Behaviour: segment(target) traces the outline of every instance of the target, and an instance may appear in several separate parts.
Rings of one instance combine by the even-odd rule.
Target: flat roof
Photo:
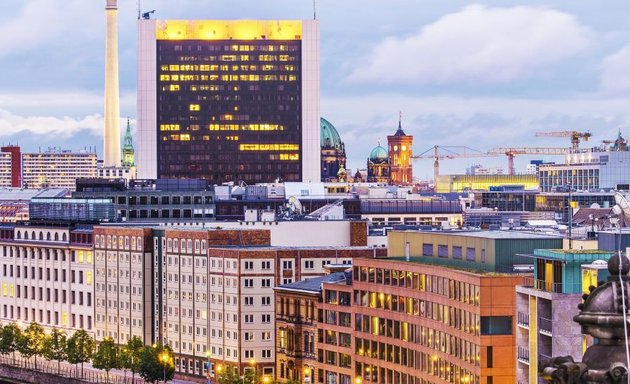
[[[449,265],[437,263],[431,258],[418,256],[414,257],[410,257],[408,262],[404,256],[396,256],[394,257],[377,258],[373,260],[411,263],[425,265],[460,271],[478,275],[491,276],[517,276],[522,274],[516,273],[506,273],[484,270],[475,268],[476,264],[471,262],[470,268],[458,265]]]
[[[477,231],[459,230],[437,231],[425,231],[403,230],[394,230],[391,232],[400,232],[419,233],[435,235],[436,234],[447,236],[457,236],[470,237],[499,240],[512,239],[518,240],[551,239],[562,239],[562,235],[539,233],[541,232],[533,232],[501,230],[495,230],[487,231],[483,230]]]

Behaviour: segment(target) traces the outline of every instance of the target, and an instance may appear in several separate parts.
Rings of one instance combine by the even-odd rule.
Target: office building
[[[567,155],[564,164],[540,164],[539,171],[540,188],[542,192],[556,192],[558,188],[566,188],[570,185],[573,190],[597,192],[601,190],[616,189],[626,190],[630,189],[630,166],[630,153],[625,146],[615,147],[607,151],[599,151],[572,153]]]
[[[33,189],[42,188],[66,188],[74,191],[76,179],[81,178],[92,178],[96,177],[97,171],[97,153],[84,151],[75,152],[64,150],[56,150],[50,149],[44,152],[34,153],[24,153],[22,157],[22,171],[24,187]]]
[[[460,383],[515,383],[515,332],[514,309],[515,287],[524,281],[524,276],[481,272],[425,264],[423,258],[361,258],[353,260],[352,275],[335,273],[326,277],[289,284],[277,288],[276,304],[277,308],[276,332],[278,353],[276,378],[283,384],[291,379],[309,383],[335,383],[424,384],[441,382]]]
[[[572,356],[576,361],[581,360],[584,347],[580,325],[572,320],[577,312],[583,293],[590,293],[589,286],[597,287],[598,271],[591,268],[586,273],[581,266],[601,260],[604,265],[615,253],[595,250],[585,251],[538,249],[531,256],[534,262],[534,277],[526,279],[525,284],[516,288],[517,331],[516,336],[517,349],[516,376],[517,382],[536,384],[542,382],[539,378],[539,365],[553,356]],[[588,277],[583,282],[583,276]]]
[[[49,330],[54,327],[71,333],[81,328],[94,335],[93,276],[92,231],[90,227],[60,223],[52,224],[23,223],[0,226],[0,261],[2,272],[0,279],[2,290],[0,298],[0,320],[6,324],[14,321],[23,325],[33,322],[37,322]]]
[[[529,174],[513,175],[498,174],[492,175],[483,174],[481,175],[439,175],[438,179],[436,192],[441,193],[459,192],[481,190],[490,190],[491,187],[500,186],[520,186],[529,190],[538,188],[538,179],[536,175]]]
[[[315,182],[320,180],[319,47],[318,20],[159,20],[139,19],[138,27],[138,177],[144,179],[167,178],[203,178],[214,184],[231,181],[252,184],[277,180]]]
[[[383,251],[365,247],[271,247],[270,230],[232,229],[152,229],[128,227],[100,226],[95,228],[96,338],[101,339],[107,336],[122,344],[135,335],[149,343],[160,341],[171,346],[176,356],[176,370],[183,375],[204,376],[208,373],[204,363],[210,360],[211,376],[216,376],[218,367],[237,367],[241,375],[254,359],[255,367],[260,374],[274,375],[275,351],[273,288],[278,285],[324,274],[326,264],[348,264],[356,258],[383,255]]]
[[[388,233],[388,255],[398,256],[407,254],[411,257],[421,258],[427,263],[464,268],[473,268],[478,270],[509,273],[531,271],[533,263],[531,258],[524,256],[533,253],[535,249],[562,249],[562,237],[537,233],[510,231],[460,231],[456,230],[448,231],[394,231]]]
[[[77,189],[73,194],[73,198],[105,198],[114,203],[115,216],[117,220],[122,221],[153,223],[164,223],[203,222],[215,220],[215,212],[214,193],[204,180],[133,180],[126,182],[121,179],[79,179],[77,183]]]

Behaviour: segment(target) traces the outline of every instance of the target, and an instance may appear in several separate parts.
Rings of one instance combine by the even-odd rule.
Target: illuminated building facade
[[[24,223],[15,225],[6,223],[0,229],[0,262],[1,266],[0,283],[0,320],[4,325],[13,322],[23,325],[36,321],[48,330],[54,328],[61,329],[70,334],[79,329],[85,329],[89,334],[94,334],[93,277],[92,228],[57,223],[53,224],[43,224]]]
[[[389,157],[386,149],[379,144],[371,152],[367,162],[367,182],[385,183],[385,184],[389,183],[390,169]]]
[[[413,136],[406,135],[402,129],[401,120],[399,120],[398,128],[394,135],[387,137],[388,143],[388,154],[390,169],[390,184],[397,185],[411,185],[413,180],[411,157],[412,155]]]
[[[253,20],[183,21],[139,20],[138,97],[138,177],[143,178],[203,178],[213,183],[244,181],[248,183],[272,182],[277,179],[285,181],[320,181],[319,110],[319,42],[317,21],[257,21]]]
[[[84,151],[75,152],[64,150],[48,150],[48,151],[36,153],[24,153],[22,156],[22,171],[24,186],[26,188],[66,188],[74,191],[76,179],[81,178],[94,178],[97,174],[97,153]]]

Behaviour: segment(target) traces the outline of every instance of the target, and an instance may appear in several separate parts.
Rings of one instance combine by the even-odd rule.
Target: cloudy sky
[[[630,138],[630,17],[630,4],[626,0],[592,1],[488,1],[473,3],[443,0],[317,0],[317,16],[321,24],[321,113],[336,126],[347,147],[350,168],[364,167],[370,149],[396,130],[399,110],[403,112],[403,129],[414,136],[414,151],[417,155],[436,145],[467,146],[484,151],[494,147],[523,146],[568,147],[568,139],[534,137],[536,131],[589,130],[594,134],[587,145],[600,145],[602,140],[615,138],[618,130]],[[0,62],[0,144],[16,143],[31,151],[52,146],[75,149],[92,146],[102,153],[102,105],[104,61],[104,0],[2,0],[0,4]],[[143,10],[156,9],[156,19],[248,19],[296,19],[313,17],[312,0],[142,0]],[[135,118],[135,52],[137,0],[119,0],[119,35],[122,117]],[[465,167],[477,161],[490,166],[506,166],[505,158],[444,160],[442,171],[462,173]],[[414,174],[422,178],[432,176],[431,160],[416,160]],[[522,169],[530,158],[522,157],[516,163]]]

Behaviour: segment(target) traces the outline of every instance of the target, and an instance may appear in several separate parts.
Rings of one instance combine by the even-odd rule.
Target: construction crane
[[[491,154],[482,152],[466,146],[445,146],[435,145],[418,155],[410,157],[413,159],[434,159],[434,183],[436,186],[439,174],[439,161],[445,159],[468,158],[499,156],[499,154]],[[460,151],[459,153],[451,149],[456,149]],[[432,151],[434,152],[429,155],[426,154]],[[440,153],[440,149],[441,151],[447,153]]]
[[[540,155],[565,155],[569,153],[569,149],[565,148],[552,148],[530,147],[497,147],[499,148],[494,148],[487,152],[488,154],[493,155],[506,155],[508,158],[508,171],[509,175],[515,175],[514,161],[514,157],[517,155],[529,154]]]
[[[571,137],[571,147],[573,152],[577,152],[579,148],[580,139],[584,139],[584,141],[588,141],[588,140],[592,135],[589,130],[585,132],[571,131],[554,131],[550,132],[536,132],[535,136],[540,137]]]

